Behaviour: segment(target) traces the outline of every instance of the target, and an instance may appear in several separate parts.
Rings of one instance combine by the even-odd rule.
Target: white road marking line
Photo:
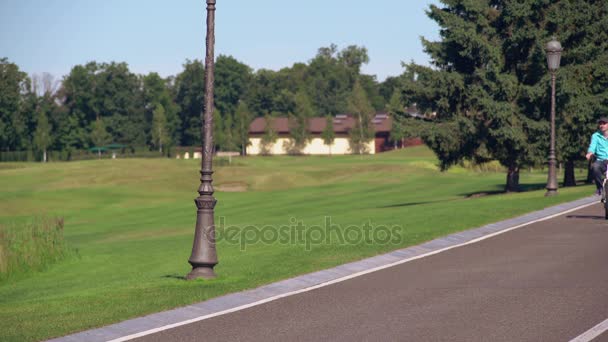
[[[584,333],[577,337],[569,341],[572,342],[588,342],[599,336],[603,333],[608,330],[608,319],[607,319],[602,322],[598,324]]]
[[[518,225],[459,244],[420,255],[363,271],[339,278],[320,284],[306,288],[271,297],[252,303],[240,306],[222,311],[167,325],[137,333],[110,340],[107,342],[122,342],[152,334],[189,324],[238,311],[260,305],[283,298],[307,292],[374,272],[440,253],[456,248],[479,242],[492,237],[523,227],[535,223],[540,222],[597,204],[596,201],[586,204],[555,214]],[[600,325],[605,323],[608,327],[608,322],[604,321]],[[588,340],[579,340],[582,341],[590,341]]]

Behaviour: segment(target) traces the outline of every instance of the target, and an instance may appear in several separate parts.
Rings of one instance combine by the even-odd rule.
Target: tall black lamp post
[[[197,216],[193,246],[191,255],[188,261],[192,266],[192,271],[185,277],[189,280],[199,278],[215,278],[213,269],[218,262],[215,245],[214,207],[217,201],[213,196],[214,190],[212,184],[213,131],[214,89],[214,28],[216,0],[206,0],[207,6],[207,19],[205,71],[205,90],[203,123],[201,130],[203,141],[203,151],[200,184],[198,190],[199,196],[194,200],[197,207]]]
[[[555,144],[555,88],[556,78],[555,74],[560,65],[561,54],[563,50],[561,44],[554,37],[546,46],[548,67],[551,74],[551,110],[550,123],[551,127],[550,138],[549,163],[548,181],[546,187],[547,191],[544,196],[552,196],[557,194],[558,185],[556,177],[556,167]]]

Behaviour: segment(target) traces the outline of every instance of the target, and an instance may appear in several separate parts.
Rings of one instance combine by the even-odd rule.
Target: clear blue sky
[[[186,59],[204,59],[206,4],[204,0],[5,0],[0,0],[0,57],[6,57],[28,74],[48,72],[60,80],[73,66],[91,61],[104,62],[126,62],[133,73],[144,74],[155,71],[164,76],[174,75],[180,72]],[[377,75],[379,81],[402,73],[401,61],[428,64],[428,57],[422,50],[420,36],[437,41],[439,28],[424,12],[434,0],[316,0],[300,1],[278,0],[217,0],[215,55],[229,55],[257,70],[262,68],[275,70],[292,65],[296,62],[307,62],[316,55],[317,49],[335,43],[339,50],[349,45],[365,46],[368,50],[370,63],[363,67],[363,73]]]

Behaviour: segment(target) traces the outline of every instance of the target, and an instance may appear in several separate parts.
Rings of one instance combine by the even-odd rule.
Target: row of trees
[[[420,136],[437,155],[443,169],[467,159],[477,162],[497,160],[508,169],[506,190],[517,190],[520,168],[545,164],[549,142],[550,77],[546,65],[545,44],[555,35],[564,47],[557,83],[557,159],[565,165],[565,185],[574,185],[574,162],[580,160],[598,116],[605,114],[608,106],[608,2],[593,0],[441,0],[442,6],[430,5],[427,15],[440,25],[440,39],[436,41],[421,40],[431,60],[431,67],[405,62],[403,74],[378,83],[374,76],[361,74],[361,66],[369,60],[366,48],[351,46],[339,51],[335,45],[321,48],[310,61],[277,71],[263,70],[256,71],[229,56],[219,56],[216,61],[215,104],[217,149],[244,150],[249,122],[256,116],[289,116],[293,148],[301,147],[308,139],[304,124],[309,117],[350,112],[358,123],[351,133],[353,152],[362,152],[362,143],[371,137],[371,116],[375,111],[387,109],[394,119],[392,139]],[[144,76],[132,74],[125,63],[92,63],[76,66],[56,86],[49,75],[31,79],[5,58],[0,63],[0,145],[2,150],[47,149],[64,150],[84,148],[108,141],[133,145],[146,145],[161,150],[166,146],[177,145],[188,146],[199,145],[204,93],[204,67],[200,61],[187,61],[181,74],[164,79],[154,72]],[[413,120],[404,109],[415,104],[422,113],[433,114],[433,121]]]
[[[42,152],[48,149],[63,151],[81,149],[113,143],[134,146],[148,146],[162,151],[171,146],[197,146],[201,144],[201,117],[204,95],[204,65],[200,60],[186,61],[182,72],[173,77],[163,78],[153,72],[145,76],[131,73],[126,63],[90,63],[74,66],[68,75],[57,81],[49,74],[31,77],[19,70],[18,66],[4,58],[0,62],[0,145],[2,151],[33,150]],[[317,55],[307,63],[299,63],[279,71],[259,70],[255,72],[245,64],[229,56],[218,55],[215,67],[215,141],[217,150],[245,150],[249,123],[257,116],[288,116],[294,135],[294,149],[301,148],[308,139],[306,133],[307,119],[313,116],[333,115],[351,110],[354,97],[366,116],[384,108],[388,95],[396,86],[390,82],[378,83],[374,76],[361,74],[361,65],[368,62],[367,49],[353,45],[339,51],[335,45],[319,48]]]
[[[400,100],[405,103],[416,103],[421,110],[436,113],[436,120],[431,124],[415,124],[402,115],[402,127],[406,132],[420,134],[438,156],[444,169],[465,159],[478,161],[497,160],[508,169],[506,190],[517,190],[520,167],[543,164],[547,158],[549,139],[550,75],[547,70],[545,45],[553,35],[560,40],[564,49],[561,66],[557,74],[557,157],[566,167],[565,185],[574,185],[574,162],[581,159],[600,115],[605,114],[608,106],[608,2],[589,0],[470,0],[442,0],[443,6],[431,5],[426,14],[440,25],[440,40],[433,42],[423,39],[422,43],[432,62],[431,67],[410,63],[405,65],[405,72],[401,75],[402,89]]]
[[[346,112],[350,113],[355,119],[353,127],[349,130],[349,143],[352,153],[357,154],[362,154],[369,153],[368,146],[369,141],[374,138],[374,130],[372,120],[376,111],[372,106],[365,91],[357,79],[354,84],[351,92],[346,95]],[[300,154],[311,138],[308,119],[316,115],[312,105],[304,93],[300,92],[296,94],[294,110],[288,113],[288,122],[290,133],[290,139],[285,142],[283,148],[289,154]],[[270,150],[278,138],[277,134],[274,130],[273,115],[266,115],[264,119],[266,124],[265,132],[261,139],[261,154],[270,154]],[[324,143],[330,147],[330,151],[335,138],[335,134],[333,126],[333,115],[327,115],[324,129],[321,133],[321,137]],[[393,139],[400,139],[394,133]]]

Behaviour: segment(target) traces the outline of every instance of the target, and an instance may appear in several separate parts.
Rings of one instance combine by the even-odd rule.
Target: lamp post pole
[[[213,196],[214,190],[212,184],[213,130],[214,90],[214,29],[216,0],[206,0],[207,6],[207,19],[205,71],[205,90],[203,123],[201,127],[201,137],[203,137],[203,150],[200,184],[198,190],[199,196],[194,200],[197,207],[197,217],[192,252],[188,261],[192,266],[192,270],[185,278],[189,280],[199,278],[214,278],[215,274],[213,269],[218,262],[215,245],[214,207],[217,201]]]
[[[548,161],[549,166],[548,177],[545,196],[550,196],[557,195],[557,191],[558,187],[556,171],[555,140],[555,88],[556,78],[555,74],[560,64],[561,53],[563,50],[560,43],[554,38],[546,45],[548,67],[551,74],[551,106],[550,123],[551,127],[550,138],[550,147]]]

